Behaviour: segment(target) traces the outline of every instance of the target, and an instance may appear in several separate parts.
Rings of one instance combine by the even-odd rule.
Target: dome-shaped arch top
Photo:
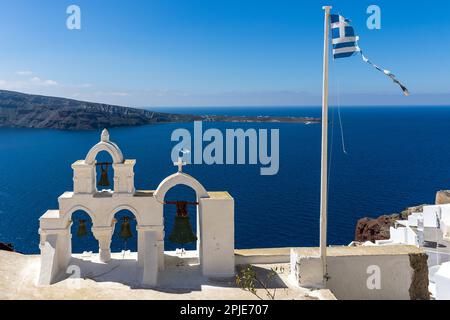
[[[138,225],[141,225],[143,222],[138,210],[137,210],[133,207],[129,205],[120,205],[116,207],[109,213],[109,217],[108,222],[109,220],[111,221],[113,220],[115,215],[120,212],[123,211],[127,211],[131,212],[134,216],[136,220]]]
[[[85,164],[93,165],[97,156],[99,152],[104,151],[108,152],[111,156],[115,164],[124,162],[124,158],[122,153],[119,147],[114,143],[109,140],[109,135],[108,130],[104,129],[101,136],[101,141],[91,148],[87,155],[85,159]]]
[[[210,198],[206,190],[201,183],[191,176],[182,172],[178,172],[170,176],[169,176],[162,181],[155,192],[154,195],[158,201],[163,202],[166,194],[170,189],[177,185],[185,185],[192,188],[196,193],[197,198]]]
[[[65,224],[67,224],[72,218],[73,213],[74,213],[77,211],[81,211],[86,213],[90,218],[93,224],[97,224],[96,223],[97,220],[95,215],[92,210],[82,205],[76,205],[66,211],[64,218]]]

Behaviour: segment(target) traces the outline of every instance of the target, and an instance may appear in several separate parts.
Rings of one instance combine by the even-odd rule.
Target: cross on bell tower
[[[174,165],[177,166],[178,166],[178,172],[181,172],[179,173],[183,172],[183,166],[187,164],[186,162],[183,162],[181,157],[179,157],[177,162],[174,162]]]

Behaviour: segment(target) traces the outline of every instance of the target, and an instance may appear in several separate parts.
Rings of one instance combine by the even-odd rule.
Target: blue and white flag
[[[402,84],[397,79],[394,74],[393,74],[388,70],[383,69],[372,63],[363,53],[358,44],[359,37],[355,35],[355,31],[351,25],[349,20],[342,16],[337,14],[331,14],[330,19],[332,35],[333,55],[334,59],[349,57],[355,54],[360,53],[362,57],[363,61],[367,62],[381,72],[390,77],[392,81],[400,86],[403,92],[406,96],[409,95],[408,89]]]

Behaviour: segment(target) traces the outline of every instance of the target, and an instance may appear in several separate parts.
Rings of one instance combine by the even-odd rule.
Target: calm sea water
[[[331,244],[346,244],[353,239],[357,218],[398,212],[408,206],[433,202],[436,190],[450,188],[450,141],[448,133],[450,126],[450,107],[372,107],[368,108],[342,108],[342,119],[348,155],[343,153],[336,111],[333,112],[335,121],[331,162],[329,212],[329,240]],[[240,248],[318,245],[319,229],[320,143],[321,125],[285,124],[252,124],[204,123],[204,129],[214,127],[224,130],[228,128],[280,128],[280,170],[276,176],[259,176],[260,165],[190,165],[184,170],[197,178],[209,190],[228,190],[235,199],[236,247]],[[67,190],[72,190],[72,171],[70,166],[75,160],[83,159],[91,146],[98,142],[100,132],[69,132],[49,130],[17,129],[0,129],[0,242],[13,242],[17,250],[24,253],[38,253],[38,218],[48,209],[57,209],[57,197]],[[136,187],[140,189],[155,189],[161,180],[176,170],[169,157],[174,143],[169,140],[173,129],[182,127],[192,130],[193,124],[168,124],[163,125],[110,129],[111,139],[119,144],[126,158],[136,159]],[[320,116],[320,108],[200,108],[180,109],[172,108],[171,112],[254,115],[289,115]],[[84,238],[73,237],[74,251],[96,250],[97,244],[91,234]],[[194,193],[186,187],[176,187],[169,192],[166,199],[194,199]],[[169,206],[165,211],[167,236],[171,231],[175,210]],[[114,251],[122,250],[124,243],[118,238],[117,229],[112,246]],[[135,236],[127,245],[135,251],[136,243]],[[75,222],[85,214],[77,212],[74,216]],[[166,249],[174,249],[174,245],[166,242]],[[191,207],[192,223],[195,229],[195,218]],[[128,213],[119,213],[117,218]]]

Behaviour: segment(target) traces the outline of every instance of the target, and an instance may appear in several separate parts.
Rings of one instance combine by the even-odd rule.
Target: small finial
[[[104,142],[109,142],[110,136],[108,131],[105,127],[105,129],[103,129],[101,136],[101,141]]]

